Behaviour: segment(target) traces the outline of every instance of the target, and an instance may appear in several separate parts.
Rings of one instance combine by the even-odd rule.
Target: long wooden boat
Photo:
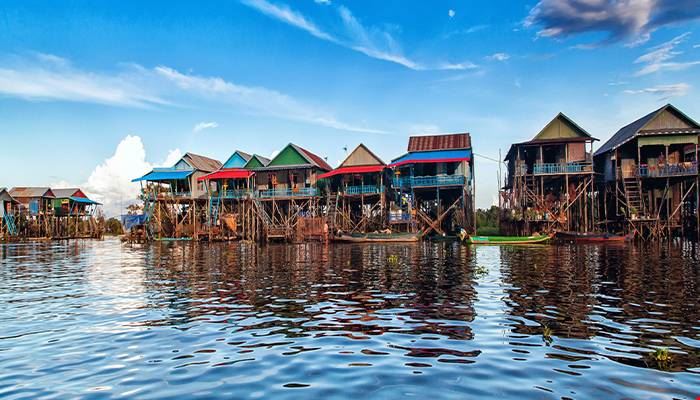
[[[531,244],[544,243],[552,239],[552,237],[555,235],[552,234],[548,235],[520,236],[473,236],[469,235],[465,241],[470,244],[487,245],[512,245]]]
[[[419,233],[368,233],[366,234],[344,234],[332,237],[332,240],[338,242],[361,243],[398,243],[415,242],[419,241],[421,237]]]
[[[570,241],[578,243],[621,243],[631,241],[635,237],[631,234],[627,235],[618,235],[606,233],[591,233],[569,232],[557,232],[556,237],[559,239],[566,241]]]

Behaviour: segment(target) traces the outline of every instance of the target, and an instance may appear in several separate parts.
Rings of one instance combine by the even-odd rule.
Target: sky
[[[364,143],[387,162],[405,152],[409,135],[463,132],[471,133],[476,165],[477,207],[487,207],[497,201],[499,156],[506,153],[511,143],[531,139],[560,111],[603,142],[624,125],[669,102],[700,121],[700,2],[696,0],[621,0],[447,1],[235,0],[223,2],[123,1],[119,2],[4,0],[0,9],[0,186],[78,186],[105,204],[106,214],[113,215],[135,200],[140,186],[129,181],[156,166],[170,166],[186,151],[224,160],[237,149],[270,157],[291,141],[316,153],[335,166],[359,143]]]

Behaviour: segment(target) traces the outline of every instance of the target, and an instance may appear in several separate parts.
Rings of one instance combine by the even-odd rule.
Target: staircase
[[[4,219],[7,230],[10,236],[14,236],[18,234],[17,226],[16,226],[15,222],[14,215],[8,214],[4,214]]]
[[[641,183],[635,176],[630,178],[623,178],[624,195],[625,194],[628,212],[628,216],[634,213],[639,216],[647,215],[642,198]],[[636,212],[632,211],[636,209]]]
[[[210,201],[210,206],[209,213],[210,217],[209,224],[211,226],[215,225],[216,222],[218,218],[220,207],[220,201],[221,203],[220,197],[212,197]]]
[[[535,205],[538,203],[537,191],[535,177],[530,175],[524,175],[524,197],[526,204],[530,204]]]

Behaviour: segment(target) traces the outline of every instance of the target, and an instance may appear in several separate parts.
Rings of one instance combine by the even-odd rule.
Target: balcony
[[[261,190],[257,193],[259,198],[280,198],[303,197],[312,197],[317,196],[317,189],[312,187],[306,187],[308,188],[285,189],[275,189]]]
[[[218,193],[213,194],[213,197],[219,197],[223,199],[240,199],[250,197],[252,197],[253,193],[251,189],[231,189],[233,190],[228,190]]]
[[[378,194],[383,192],[383,186],[369,185],[363,185],[361,186],[349,186],[345,188],[344,193],[347,195],[355,195],[374,194]]]
[[[184,191],[172,192],[168,191],[166,192],[154,193],[152,192],[142,193],[141,198],[143,200],[154,201],[157,199],[163,199],[186,198],[191,198],[191,191]]]
[[[389,215],[389,222],[392,223],[396,224],[403,223],[410,223],[411,221],[411,216],[409,213],[405,212],[396,212],[392,211]]]
[[[698,174],[698,165],[696,161],[677,163],[672,164],[668,163],[667,164],[650,166],[650,165],[643,164],[637,167],[637,173],[640,178],[659,178],[685,176],[693,176]]]
[[[462,175],[439,175],[435,176],[409,177],[397,177],[393,178],[393,187],[407,187],[411,188],[449,186],[461,186],[465,184],[466,178]]]
[[[533,170],[533,175],[544,175],[567,174],[576,174],[592,172],[592,163],[539,163],[534,165]]]

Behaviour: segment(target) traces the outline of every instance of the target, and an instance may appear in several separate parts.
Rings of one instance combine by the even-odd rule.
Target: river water
[[[451,242],[380,245],[255,245],[243,243],[166,243],[131,246],[108,240],[0,245],[0,398],[168,398],[186,395],[190,398],[519,398],[695,398],[700,396],[700,267],[698,247],[691,244],[591,246],[547,245],[524,247],[471,247]]]

